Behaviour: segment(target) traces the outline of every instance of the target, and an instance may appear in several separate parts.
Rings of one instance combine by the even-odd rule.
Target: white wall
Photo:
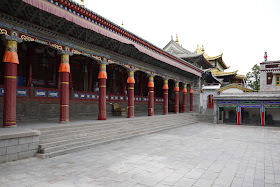
[[[222,94],[235,93],[243,93],[243,90],[236,88],[231,88],[221,91],[221,96]]]

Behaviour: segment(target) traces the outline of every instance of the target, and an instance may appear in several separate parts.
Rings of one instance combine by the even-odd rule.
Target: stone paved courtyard
[[[2,164],[0,166],[0,186],[71,186],[95,186],[130,187],[134,186],[138,187],[153,186],[157,187],[180,186],[198,186],[202,187],[213,186],[280,186],[280,127],[275,127],[246,126],[228,125],[217,125],[202,123],[198,123],[170,130],[98,146],[92,149],[52,158],[44,160],[34,158]]]

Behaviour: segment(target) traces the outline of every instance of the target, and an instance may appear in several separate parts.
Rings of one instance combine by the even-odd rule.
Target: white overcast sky
[[[141,0],[136,1],[128,0],[84,0],[86,7],[105,18],[119,25],[123,22],[125,29],[148,41],[161,48],[163,48],[170,40],[172,35],[175,41],[177,33],[179,38],[179,43],[186,49],[193,52],[197,48],[197,44],[204,45],[205,51],[209,56],[216,56],[223,53],[224,62],[230,67],[229,71],[239,70],[239,74],[246,74],[254,64],[262,62],[265,50],[268,54],[268,60],[280,60],[280,0],[172,0]],[[75,0],[77,3],[81,0]]]

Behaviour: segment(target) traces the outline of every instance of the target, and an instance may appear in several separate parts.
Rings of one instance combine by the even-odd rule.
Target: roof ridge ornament
[[[178,34],[176,34],[176,43],[179,43],[178,36]]]
[[[264,61],[267,61],[267,56],[268,58],[266,50],[264,53]]]
[[[81,3],[80,3],[82,7],[85,7],[84,0],[81,0]]]

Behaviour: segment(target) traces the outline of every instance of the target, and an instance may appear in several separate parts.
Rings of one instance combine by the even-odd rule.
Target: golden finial
[[[201,51],[204,52],[204,46],[202,44],[202,48]]]
[[[180,42],[178,40],[178,35],[176,33],[176,43]]]
[[[197,49],[199,49],[199,44],[197,44]]]
[[[81,6],[84,7],[85,5],[84,4],[84,0],[81,0]]]
[[[121,26],[123,29],[124,27],[123,20]]]

